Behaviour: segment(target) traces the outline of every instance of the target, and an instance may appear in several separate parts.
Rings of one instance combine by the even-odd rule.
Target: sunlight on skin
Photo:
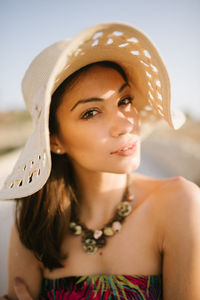
[[[105,99],[107,99],[115,94],[117,92],[114,90],[110,90],[108,91],[101,96]]]

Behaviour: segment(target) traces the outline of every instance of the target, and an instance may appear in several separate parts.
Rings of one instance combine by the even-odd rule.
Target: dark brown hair
[[[16,223],[21,241],[25,246],[33,252],[37,259],[38,259],[43,263],[45,267],[51,270],[53,269],[62,267],[62,260],[67,257],[66,253],[61,253],[61,245],[64,237],[67,233],[70,215],[70,204],[74,196],[76,189],[73,173],[73,167],[67,155],[58,155],[51,152],[52,166],[50,176],[44,186],[39,191],[32,195],[20,199],[16,199]],[[74,84],[81,74],[82,74],[92,67],[97,65],[108,68],[112,68],[119,72],[125,81],[128,82],[127,76],[122,68],[116,63],[109,61],[98,62],[90,64],[80,69],[67,78],[57,89],[52,96],[49,118],[49,126],[50,134],[59,134],[59,128],[56,116],[56,112],[62,100],[64,93]]]

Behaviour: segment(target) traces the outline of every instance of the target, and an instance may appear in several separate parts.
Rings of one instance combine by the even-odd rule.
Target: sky
[[[192,115],[200,120],[200,60],[199,56],[200,50],[200,0],[194,0],[97,0],[56,0],[0,0],[0,33],[1,41],[0,52],[1,56],[0,71],[0,111],[16,109],[25,107],[21,91],[21,81],[28,66],[34,57],[43,49],[56,41],[72,37],[88,27],[103,22],[124,22],[133,25],[146,33],[157,47],[163,59],[168,70],[171,81],[172,95],[172,108],[177,108]]]

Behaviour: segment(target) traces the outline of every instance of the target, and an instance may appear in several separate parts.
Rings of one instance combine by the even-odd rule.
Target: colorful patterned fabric
[[[87,299],[106,300],[123,299],[130,300],[134,299],[139,300],[149,299],[154,300],[162,300],[162,276],[160,275],[139,276],[117,275],[95,275],[93,276],[78,276],[62,278],[53,280],[47,279],[43,279],[42,286],[42,290],[40,300],[47,299],[56,300],[60,299],[68,300]]]

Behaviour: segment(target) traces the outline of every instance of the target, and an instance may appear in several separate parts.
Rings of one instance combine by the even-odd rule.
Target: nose
[[[129,133],[133,132],[135,126],[137,121],[135,120],[133,116],[129,116],[129,117],[118,111],[116,114],[113,114],[112,118],[110,121],[110,135],[113,137],[117,137]]]

